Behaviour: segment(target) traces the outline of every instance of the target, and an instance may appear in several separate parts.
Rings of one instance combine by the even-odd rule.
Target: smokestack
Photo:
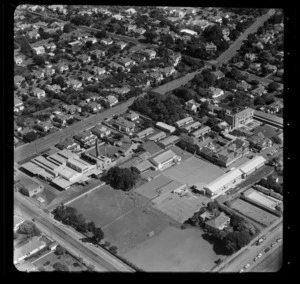
[[[98,144],[98,137],[96,140],[96,147],[95,145],[96,153],[96,157],[100,156],[99,155]]]

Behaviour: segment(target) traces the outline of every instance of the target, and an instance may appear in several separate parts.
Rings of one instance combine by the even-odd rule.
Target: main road
[[[99,249],[89,244],[81,242],[82,236],[78,232],[72,231],[59,223],[59,226],[56,221],[43,211],[30,203],[27,199],[18,194],[14,194],[14,201],[15,211],[19,212],[28,219],[31,220],[33,217],[38,228],[39,228],[52,238],[58,242],[62,245],[68,250],[76,256],[80,256],[88,263],[94,265],[97,271],[120,271],[133,272],[133,269],[109,254],[109,253],[102,249]]]

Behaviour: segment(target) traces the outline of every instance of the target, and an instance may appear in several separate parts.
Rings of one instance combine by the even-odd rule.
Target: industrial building
[[[192,136],[197,138],[206,134],[210,132],[211,130],[212,129],[208,126],[206,126],[204,127],[199,129],[191,133],[191,137]]]
[[[155,170],[155,167],[154,166],[150,161],[146,160],[134,166],[133,167],[136,172],[140,174],[145,172],[151,169]]]
[[[166,137],[166,133],[162,131],[160,132],[159,132],[153,135],[148,137],[147,140],[153,141],[155,142],[162,139]]]
[[[254,118],[257,120],[275,127],[281,128],[282,130],[283,126],[283,119],[274,115],[266,113],[261,111],[255,110],[254,113]]]
[[[168,151],[162,153],[155,157],[150,159],[150,161],[156,168],[160,170],[167,167],[172,165],[181,161],[181,157],[176,155],[172,150],[168,150]]]
[[[189,116],[190,117],[187,117],[183,119],[179,120],[175,122],[175,125],[180,128],[181,127],[190,123],[194,122],[193,118]]]
[[[68,159],[67,164],[67,166],[75,170],[80,173],[84,173],[88,171],[90,169],[90,165],[84,162],[84,161],[74,157],[75,158],[72,158]]]
[[[153,133],[154,133],[154,129],[151,127],[150,127],[146,129],[137,133],[136,136],[141,139]]]
[[[172,135],[164,139],[159,141],[158,143],[162,148],[166,148],[172,146],[180,140],[180,138],[178,136]]]
[[[173,133],[176,129],[175,127],[169,125],[162,122],[157,122],[156,125],[156,127],[169,133]]]
[[[205,190],[206,195],[216,198],[219,195],[224,193],[235,186],[242,181],[242,172],[238,169],[233,168],[232,170],[218,178],[204,187],[203,186],[203,190]]]
[[[255,156],[255,157],[245,163],[241,166],[240,165],[239,170],[243,173],[243,177],[245,177],[249,175],[264,165],[266,161],[262,156]]]

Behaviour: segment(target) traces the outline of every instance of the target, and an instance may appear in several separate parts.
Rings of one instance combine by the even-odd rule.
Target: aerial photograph
[[[13,24],[14,64],[14,119],[13,222],[13,266],[21,272],[176,272],[237,273],[278,272],[283,266],[283,109],[284,43],[284,10],[277,8],[69,5],[42,5],[26,4],[15,7]]]

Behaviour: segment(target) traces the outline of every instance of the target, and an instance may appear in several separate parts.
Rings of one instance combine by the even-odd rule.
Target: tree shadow
[[[225,246],[224,242],[216,237],[212,235],[205,233],[203,235],[202,233],[202,238],[207,241],[211,244],[213,245],[213,249],[216,254],[218,255],[222,255],[229,256],[231,254]]]
[[[92,238],[84,237],[78,240],[82,241],[84,243],[89,243],[94,244],[96,243],[92,240],[90,239]]]

